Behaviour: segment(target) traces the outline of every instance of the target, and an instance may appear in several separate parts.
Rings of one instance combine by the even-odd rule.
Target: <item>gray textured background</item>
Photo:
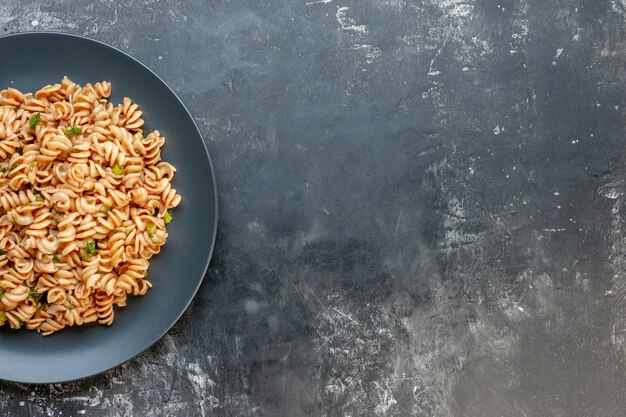
[[[367,416],[623,416],[626,412],[626,271],[624,235],[625,150],[623,144],[626,109],[624,101],[626,5],[625,0],[335,0],[185,1],[167,0],[74,2],[41,0],[0,3],[0,33],[40,30],[68,31],[101,40],[129,52],[161,75],[188,105],[205,136],[218,179],[221,214],[216,252],[200,293],[177,325],[154,348],[114,371],[80,383],[38,387],[0,383],[0,413],[4,416],[308,416],[348,417]],[[70,59],[87,59],[61,50]]]

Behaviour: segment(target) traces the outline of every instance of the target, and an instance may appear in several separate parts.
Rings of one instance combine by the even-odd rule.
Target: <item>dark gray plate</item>
[[[112,100],[115,104],[127,95],[139,104],[147,124],[146,130],[158,129],[167,139],[161,156],[179,169],[172,184],[182,196],[182,203],[174,212],[174,219],[168,228],[169,239],[160,254],[152,258],[149,273],[153,287],[145,297],[129,298],[127,307],[117,310],[114,324],[109,327],[94,325],[66,329],[47,337],[28,331],[12,331],[0,326],[0,379],[28,383],[54,383],[74,380],[97,374],[122,364],[155,343],[181,316],[196,292],[206,272],[215,240],[217,221],[217,200],[213,170],[202,136],[189,113],[174,93],[158,76],[132,57],[108,45],[74,35],[54,33],[23,33],[0,38],[0,90],[12,86],[24,92],[34,91],[45,85],[59,82],[64,75],[81,84],[106,80],[113,84]]]

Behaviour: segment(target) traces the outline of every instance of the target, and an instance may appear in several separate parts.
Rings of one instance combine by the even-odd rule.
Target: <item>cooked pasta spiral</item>
[[[176,169],[169,163],[161,161],[161,150],[165,140],[157,130],[143,135],[144,120],[137,104],[126,98],[117,106],[108,101],[112,85],[105,81],[80,86],[66,77],[60,83],[46,86],[34,93],[23,93],[12,87],[0,92],[0,324],[15,329],[24,328],[48,335],[66,327],[95,322],[109,326],[114,322],[115,308],[126,306],[127,295],[144,296],[152,285],[147,279],[150,258],[167,242],[166,226],[172,219],[171,209],[179,205],[181,197],[171,185]]]

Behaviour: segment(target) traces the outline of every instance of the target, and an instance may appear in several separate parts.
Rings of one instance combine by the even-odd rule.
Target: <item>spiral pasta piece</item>
[[[159,252],[167,237],[166,225],[172,220],[171,209],[180,204],[182,198],[171,185],[176,168],[160,159],[165,140],[157,130],[144,134],[142,112],[137,104],[127,97],[118,106],[110,102],[111,84],[105,81],[80,86],[65,76],[60,83],[48,85],[33,93],[23,93],[13,87],[0,91],[0,325],[13,329],[26,329],[49,335],[66,327],[97,323],[108,326],[114,323],[115,309],[126,306],[129,296],[144,296],[153,285],[147,278],[150,258]]]

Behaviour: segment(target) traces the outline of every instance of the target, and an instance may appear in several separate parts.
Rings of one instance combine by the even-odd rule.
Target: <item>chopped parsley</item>
[[[122,167],[117,164],[116,164],[113,169],[114,174],[117,175],[122,175],[125,173],[125,169],[122,165]]]
[[[150,236],[154,235],[154,234],[156,231],[156,225],[153,223],[148,223],[146,227],[146,229],[149,235]]]
[[[53,261],[56,263],[61,263],[63,262],[54,251],[52,254]]]
[[[73,125],[70,129],[65,132],[66,137],[72,137],[70,136],[81,134],[82,132],[81,128],[74,125]]]
[[[23,148],[19,147],[17,149],[16,147],[16,151],[19,155],[23,155]]]
[[[44,202],[44,200],[42,196],[41,195],[37,195],[36,200],[38,202]]]
[[[30,128],[34,130],[36,126],[40,121],[40,116],[41,116],[40,112],[37,112],[36,114],[29,119],[29,124]]]
[[[85,251],[82,255],[82,259],[86,261],[90,259],[96,252],[97,251],[96,247],[96,243],[95,239],[90,241],[85,241],[85,245],[86,245]]]
[[[170,210],[167,210],[163,218],[165,223],[165,224],[169,224],[173,219],[173,217]]]
[[[36,304],[39,304],[42,296],[44,295],[41,293],[40,293],[34,289],[30,289],[29,292],[29,297],[33,299]]]

